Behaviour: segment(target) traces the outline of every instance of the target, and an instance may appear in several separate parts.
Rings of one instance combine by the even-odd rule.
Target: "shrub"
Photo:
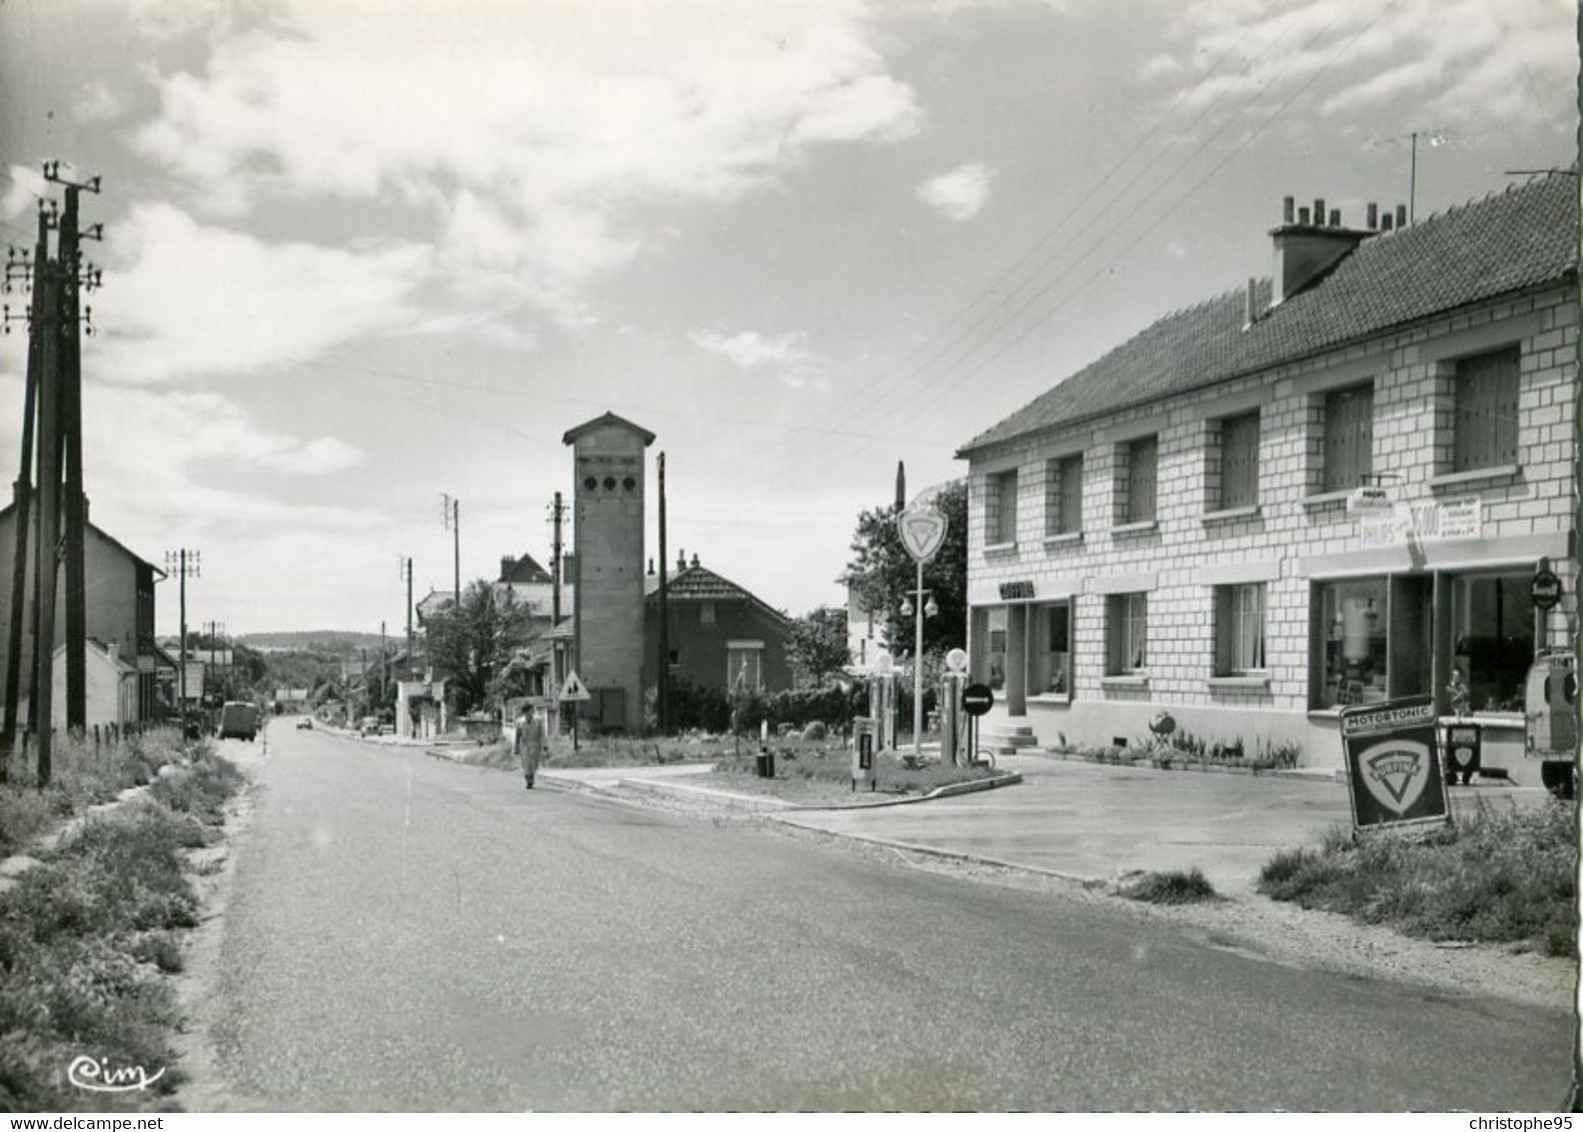
[[[827,738],[827,730],[824,722],[816,720],[806,727],[803,732],[804,740],[810,742],[821,742]]]
[[[1189,871],[1149,872],[1123,888],[1122,894],[1132,899],[1151,903],[1176,904],[1200,902],[1219,899],[1212,886],[1196,865]]]

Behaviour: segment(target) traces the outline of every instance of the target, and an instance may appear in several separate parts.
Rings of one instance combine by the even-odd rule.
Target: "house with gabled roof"
[[[667,577],[666,594],[670,675],[696,687],[729,692],[738,688],[764,693],[789,689],[793,683],[788,651],[790,620],[746,589],[702,565],[696,553],[689,562],[683,553]],[[659,575],[652,570],[645,578],[644,687],[655,685],[659,668]]]
[[[1566,646],[1575,620],[1578,184],[1575,172],[1533,181],[1408,225],[1405,208],[1349,226],[1320,200],[1298,210],[1290,197],[1272,237],[1272,276],[1163,317],[960,447],[969,468],[970,671],[997,695],[990,726],[1047,744],[1139,743],[1160,711],[1203,739],[1295,747],[1305,765],[1340,766],[1339,711],[1348,706],[1427,695],[1449,713],[1453,683],[1465,685],[1472,719],[1484,725],[1484,764],[1534,784],[1540,766],[1523,758],[1525,676],[1538,651]],[[1529,583],[1543,566],[1561,575],[1563,599],[1550,613],[1534,608]]]

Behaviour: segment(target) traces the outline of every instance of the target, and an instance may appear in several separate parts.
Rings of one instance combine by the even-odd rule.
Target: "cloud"
[[[95,123],[113,121],[124,113],[126,107],[125,100],[100,81],[91,80],[83,85],[73,106],[73,113],[78,122]]]
[[[105,271],[104,288],[95,298],[95,321],[102,328],[99,371],[126,382],[157,382],[196,376],[230,376],[272,370],[310,359],[336,344],[395,329],[413,317],[408,298],[428,272],[432,253],[410,243],[357,252],[300,243],[270,244],[246,234],[203,224],[169,205],[137,205],[116,229],[116,246],[127,266]]]
[[[48,187],[39,168],[12,164],[7,171],[7,184],[5,193],[0,199],[0,219],[10,220],[32,210],[37,199],[46,195]]]
[[[708,331],[693,331],[687,337],[699,348],[724,358],[743,370],[776,369],[778,380],[793,388],[800,388],[813,381],[821,385],[825,384],[819,373],[824,367],[823,361],[806,347],[806,335],[800,331],[768,336],[749,330],[729,335]]]
[[[574,327],[592,320],[582,295],[588,282],[628,264],[654,234],[632,218],[635,207],[657,200],[726,204],[767,185],[822,145],[892,142],[916,133],[921,117],[910,88],[889,74],[857,0],[768,5],[708,0],[663,5],[634,0],[524,7],[498,0],[470,5],[466,19],[428,0],[398,0],[379,8],[301,0],[272,28],[223,38],[200,73],[180,71],[159,77],[160,114],[135,133],[135,146],[189,183],[195,207],[234,216],[273,196],[403,202],[432,210],[439,226],[437,262],[461,295],[527,303]]]
[[[1144,78],[1176,79],[1169,98],[1180,107],[1196,110],[1226,98],[1228,111],[1261,92],[1273,108],[1299,84],[1323,72],[1326,77],[1315,88],[1321,115],[1374,117],[1387,112],[1395,124],[1383,133],[1441,124],[1493,130],[1542,124],[1574,115],[1577,66],[1573,7],[1565,0],[1513,0],[1494,5],[1485,0],[1403,0],[1388,6],[1355,4],[1349,0],[1309,0],[1270,14],[1259,0],[1201,0],[1185,9],[1168,33],[1180,46],[1146,63]],[[1400,120],[1400,107],[1412,104],[1414,121]]]
[[[979,213],[987,202],[993,171],[983,163],[969,163],[925,182],[916,188],[916,197],[949,219],[960,222],[971,219]]]

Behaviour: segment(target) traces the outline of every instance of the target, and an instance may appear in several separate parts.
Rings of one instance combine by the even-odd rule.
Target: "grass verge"
[[[1131,899],[1158,904],[1180,904],[1204,902],[1221,899],[1197,866],[1186,872],[1176,870],[1161,872],[1149,872],[1121,888],[1121,894]]]
[[[922,796],[942,786],[988,778],[994,773],[985,767],[952,767],[931,763],[917,769],[908,769],[898,758],[885,752],[877,756],[876,790],[870,792],[864,787],[854,793],[851,782],[851,752],[838,748],[771,748],[775,756],[775,778],[758,778],[756,754],[739,757],[722,757],[712,772],[700,781],[732,792],[762,794],[804,804],[834,804],[868,801],[877,796]]]
[[[0,897],[0,1101],[2,1111],[58,1111],[146,1109],[163,1107],[181,1078],[168,1037],[178,1018],[167,976],[182,968],[181,932],[198,924],[199,903],[186,875],[185,851],[218,840],[222,802],[239,788],[241,777],[232,765],[200,747],[189,764],[162,775],[148,795],[85,822]],[[140,1070],[153,1081],[146,1090],[114,1093],[86,1091],[69,1083],[68,1068],[85,1057],[109,1072]]]
[[[1551,956],[1577,956],[1575,815],[1570,805],[1551,800],[1538,808],[1480,806],[1471,817],[1416,839],[1383,831],[1353,842],[1344,831],[1335,830],[1320,849],[1291,849],[1277,854],[1264,867],[1257,887],[1270,898],[1346,914],[1361,922],[1384,924],[1430,940],[1505,943],[1536,946]]]

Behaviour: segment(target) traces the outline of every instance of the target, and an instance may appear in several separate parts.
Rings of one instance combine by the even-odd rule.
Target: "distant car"
[[[311,717],[304,717],[299,719],[296,724],[296,729],[303,730],[309,730],[313,729],[313,722]]]
[[[373,716],[362,717],[359,726],[359,732],[360,736],[376,735],[380,734],[380,723],[377,717]]]

